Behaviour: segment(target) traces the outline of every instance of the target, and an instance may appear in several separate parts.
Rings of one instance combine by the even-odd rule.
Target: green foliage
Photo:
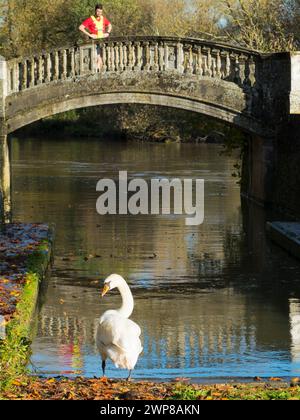
[[[222,385],[205,386],[181,385],[176,385],[172,391],[171,399],[182,400],[194,400],[201,399],[212,400],[216,399],[235,400],[287,400],[291,399],[298,400],[300,399],[300,387],[288,388],[282,387],[278,387],[278,389],[271,388],[271,386],[267,384],[256,385],[250,384]]]
[[[207,389],[195,389],[193,386],[177,385],[173,391],[172,399],[177,400],[196,400],[202,398],[200,397],[204,398],[210,395],[211,391]]]

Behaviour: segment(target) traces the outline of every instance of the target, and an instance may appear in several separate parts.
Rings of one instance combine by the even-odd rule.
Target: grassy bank
[[[50,260],[50,235],[48,239],[37,240],[36,245],[31,249],[25,257],[24,250],[20,248],[20,256],[16,248],[14,258],[14,264],[9,263],[16,272],[24,272],[21,282],[22,287],[18,293],[18,298],[15,305],[14,311],[7,316],[1,316],[6,321],[6,335],[0,342],[0,390],[10,389],[17,377],[25,373],[28,360],[30,356],[30,347],[32,336],[32,322],[35,311],[38,295],[40,283],[45,273]],[[7,287],[9,294],[14,293],[9,291],[10,284],[8,278],[3,282]],[[14,278],[11,282],[13,284]]]

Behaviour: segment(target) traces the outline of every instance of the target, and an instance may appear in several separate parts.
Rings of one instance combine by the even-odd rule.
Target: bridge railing
[[[100,42],[101,52],[103,63],[102,73],[132,71],[145,72],[165,72],[170,71],[202,77],[217,78],[230,81],[240,86],[254,86],[257,76],[257,63],[259,59],[259,54],[232,47],[194,39],[180,40],[169,38],[134,38],[132,39],[113,39]],[[23,58],[13,59],[7,62],[7,91],[8,95],[44,84],[62,80],[72,79],[97,73],[96,56],[96,41],[88,44],[57,49]]]

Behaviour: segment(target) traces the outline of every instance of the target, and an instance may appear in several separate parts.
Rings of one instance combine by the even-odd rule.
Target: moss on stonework
[[[31,351],[31,343],[33,331],[32,325],[33,317],[35,312],[39,289],[39,285],[47,269],[50,259],[50,241],[47,240],[42,242],[37,251],[29,256],[27,262],[27,271],[25,285],[19,302],[17,305],[14,317],[6,326],[6,336],[4,340],[0,340],[0,390],[7,389],[13,384],[15,378],[25,373],[27,369],[27,365]]]

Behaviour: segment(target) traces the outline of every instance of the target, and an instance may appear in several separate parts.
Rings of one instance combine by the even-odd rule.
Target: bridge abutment
[[[243,196],[263,206],[268,206],[272,205],[273,199],[273,180],[275,168],[275,138],[265,138],[255,135],[249,135],[247,148],[244,155],[241,192]]]
[[[10,156],[8,140],[7,134],[6,117],[5,101],[7,94],[7,63],[4,58],[0,55],[0,223],[7,223],[11,221],[11,177]]]
[[[281,129],[276,140],[276,165],[273,182],[273,199],[274,207],[283,213],[299,220],[300,216],[300,172],[299,168],[300,156],[300,115],[291,115],[288,121]]]
[[[1,223],[7,223],[11,222],[11,175],[10,154],[8,140],[7,135],[0,135],[0,157],[1,179],[1,188],[0,186],[1,194],[0,192],[1,198]]]

